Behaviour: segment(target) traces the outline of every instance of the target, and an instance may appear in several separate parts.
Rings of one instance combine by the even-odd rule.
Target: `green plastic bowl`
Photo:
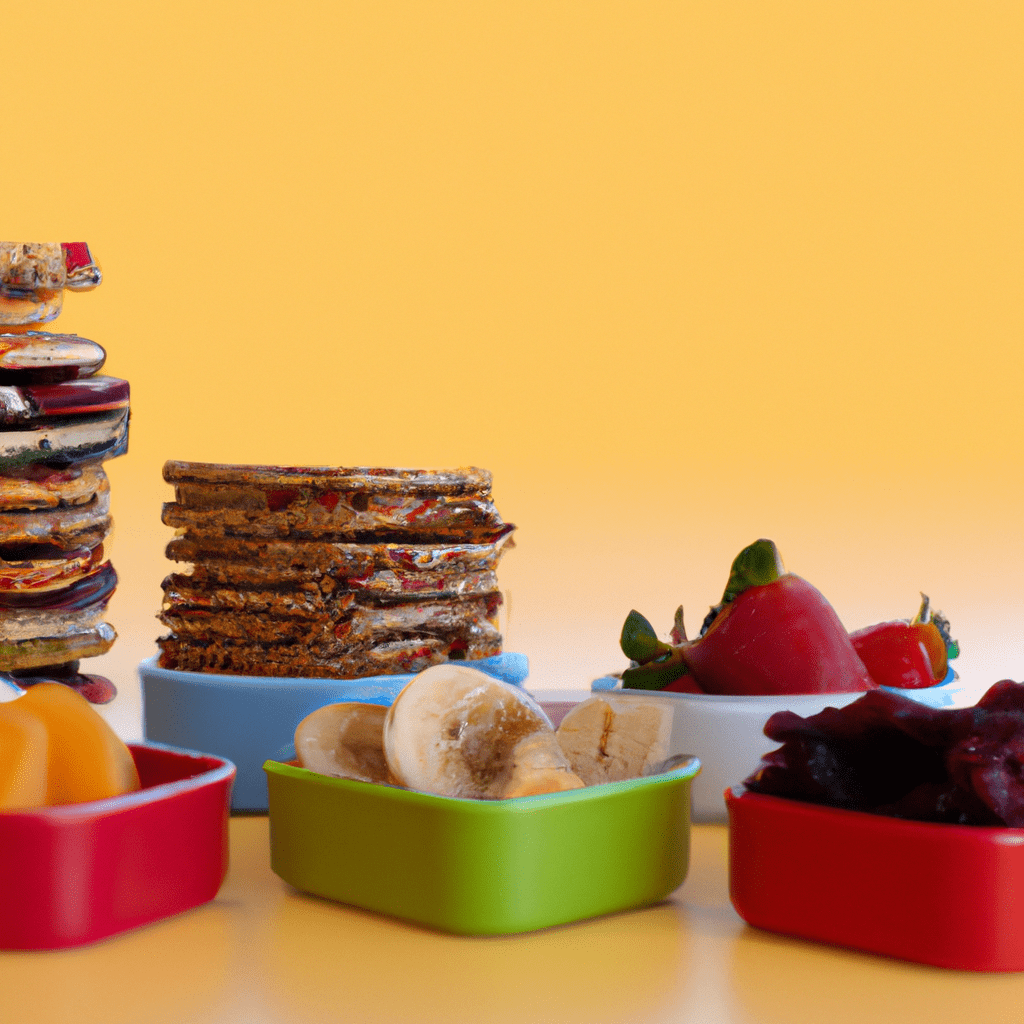
[[[386,786],[327,777],[290,764],[269,760],[263,765],[268,777],[271,867],[284,881],[306,892],[457,934],[494,935],[525,932],[659,902],[681,885],[688,869],[690,829],[690,785],[701,766],[696,758],[662,774],[557,793],[495,801],[447,798]]]

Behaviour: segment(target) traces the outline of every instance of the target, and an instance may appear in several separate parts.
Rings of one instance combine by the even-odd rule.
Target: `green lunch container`
[[[497,935],[524,932],[656,903],[682,884],[689,864],[690,783],[701,767],[696,757],[661,774],[564,792],[494,801],[447,798],[381,785],[327,777],[288,763],[266,761],[272,869],[287,883],[309,893],[462,935]]]

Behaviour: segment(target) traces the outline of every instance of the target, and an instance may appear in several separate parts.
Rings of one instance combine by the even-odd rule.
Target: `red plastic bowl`
[[[62,806],[0,812],[0,949],[49,949],[78,946],[184,911],[213,899],[223,881],[228,866],[228,821],[234,765],[224,759],[153,744],[129,745],[143,785],[140,791],[109,799]]]
[[[946,968],[980,971],[1024,971],[1024,829],[964,826],[917,822],[820,806],[778,797],[728,790],[730,889],[733,905],[745,922],[764,929]]]

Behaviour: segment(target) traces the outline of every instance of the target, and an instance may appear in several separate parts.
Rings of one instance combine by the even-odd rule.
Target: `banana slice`
[[[569,769],[569,765],[553,731],[543,730],[521,739],[512,750],[512,769],[501,797],[509,798],[570,790],[583,787],[583,781]]]
[[[408,683],[392,704],[385,719],[383,740],[387,763],[399,783],[409,788],[442,796],[494,799],[579,788],[584,784],[571,772],[546,715],[536,701],[519,688],[468,667],[448,663],[427,668]]]
[[[344,702],[327,705],[313,712],[301,721],[295,731],[296,755],[302,767],[333,777],[380,783],[393,783],[384,754],[382,736],[384,722],[388,709],[384,706],[353,702]]]
[[[650,772],[653,767],[665,761],[672,729],[673,711],[667,702],[631,701],[627,699],[595,696],[584,701],[568,712],[557,730],[557,739],[575,774],[588,785],[639,777]]]

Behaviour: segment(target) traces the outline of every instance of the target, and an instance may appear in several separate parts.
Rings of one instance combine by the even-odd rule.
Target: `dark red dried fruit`
[[[765,725],[765,735],[783,745],[763,758],[757,771],[744,784],[753,791],[837,807],[917,820],[1024,827],[1024,685],[1007,680],[993,685],[973,708],[936,710],[900,694],[876,689],[843,708],[829,708],[807,719],[787,711],[774,714]]]

